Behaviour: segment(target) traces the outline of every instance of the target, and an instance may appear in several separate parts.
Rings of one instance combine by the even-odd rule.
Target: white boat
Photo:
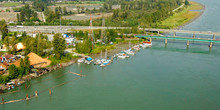
[[[85,61],[84,58],[81,58],[76,61],[79,63],[83,63]]]
[[[151,47],[152,43],[153,42],[148,42],[144,41],[142,45],[141,43],[141,47],[144,48]]]
[[[131,48],[129,49],[124,51],[126,54],[131,55],[135,55],[135,51],[134,53]]]
[[[119,55],[118,53],[118,58],[125,59],[123,58],[128,58],[130,56],[128,56],[124,53],[120,53]]]
[[[99,65],[102,63],[100,59],[97,59],[94,63],[94,64]]]

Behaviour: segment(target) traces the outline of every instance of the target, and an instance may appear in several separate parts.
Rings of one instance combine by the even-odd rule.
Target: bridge
[[[209,47],[211,48],[213,45],[213,43],[220,43],[220,40],[219,39],[215,39],[215,37],[214,35],[212,39],[202,38],[197,38],[193,37],[193,38],[188,37],[184,37],[170,36],[158,36],[144,35],[135,35],[136,37],[141,38],[150,38],[150,41],[152,41],[152,38],[159,39],[165,39],[165,44],[167,44],[167,40],[169,39],[178,40],[183,40],[187,41],[187,46],[189,46],[189,41],[193,41],[204,42],[209,42],[210,43]]]
[[[207,31],[209,32],[203,31],[194,31],[184,30],[170,29],[159,29],[149,28],[145,28],[146,31],[150,32],[153,31],[151,32],[156,32],[160,33],[158,32],[171,33],[175,33],[173,34],[177,33],[181,33],[196,34],[211,35],[220,35],[220,32],[215,32]]]

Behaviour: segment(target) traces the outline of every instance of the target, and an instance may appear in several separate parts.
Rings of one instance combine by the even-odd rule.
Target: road
[[[8,26],[8,30],[11,31],[17,31],[21,32],[22,31],[26,31],[28,33],[33,33],[35,31],[39,31],[43,33],[53,33],[51,32],[58,33],[64,33],[71,32],[71,30],[87,30],[91,28],[88,26],[60,26],[62,27],[58,26],[28,26],[18,27],[12,26]],[[183,30],[171,29],[157,29],[149,28],[145,28],[145,30],[155,31],[159,31],[167,33],[175,33],[173,32],[179,33],[183,33],[196,34],[213,35],[220,35],[220,32],[212,32],[196,31]],[[132,27],[105,27],[97,26],[93,26],[92,29],[129,29]],[[141,28],[140,28],[138,29],[143,29]]]
[[[28,26],[18,27],[12,26],[8,26],[8,30],[11,31],[17,31],[21,32],[22,31],[26,31],[27,33],[31,33],[35,31],[39,31],[45,33],[53,33],[51,32],[58,33],[64,33],[71,32],[71,30],[75,30],[73,29],[80,30],[86,30],[91,28],[88,26],[60,26],[62,27],[58,26]],[[92,29],[129,29],[129,27],[101,27],[93,26]]]

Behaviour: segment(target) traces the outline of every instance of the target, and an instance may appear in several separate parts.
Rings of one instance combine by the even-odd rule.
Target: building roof
[[[22,50],[26,49],[24,48],[26,47],[22,44],[24,43],[17,43],[15,46],[15,47],[17,51]]]
[[[51,61],[46,58],[43,58],[32,52],[27,55],[29,57],[30,65],[34,67],[35,68],[46,67],[50,65],[51,63]]]
[[[11,58],[14,56],[12,54],[9,54],[5,55],[5,57],[6,59]]]

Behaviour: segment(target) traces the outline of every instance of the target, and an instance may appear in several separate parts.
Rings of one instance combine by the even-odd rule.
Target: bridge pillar
[[[195,34],[193,34],[193,38],[195,38]]]
[[[189,46],[189,40],[187,40],[187,46]]]
[[[211,39],[215,40],[215,34],[213,34],[213,38]]]
[[[165,39],[165,45],[167,45],[167,39]]]
[[[209,48],[212,48],[213,47],[213,43],[211,42],[210,41]]]
[[[148,39],[151,41],[149,42],[152,42],[152,38]]]

